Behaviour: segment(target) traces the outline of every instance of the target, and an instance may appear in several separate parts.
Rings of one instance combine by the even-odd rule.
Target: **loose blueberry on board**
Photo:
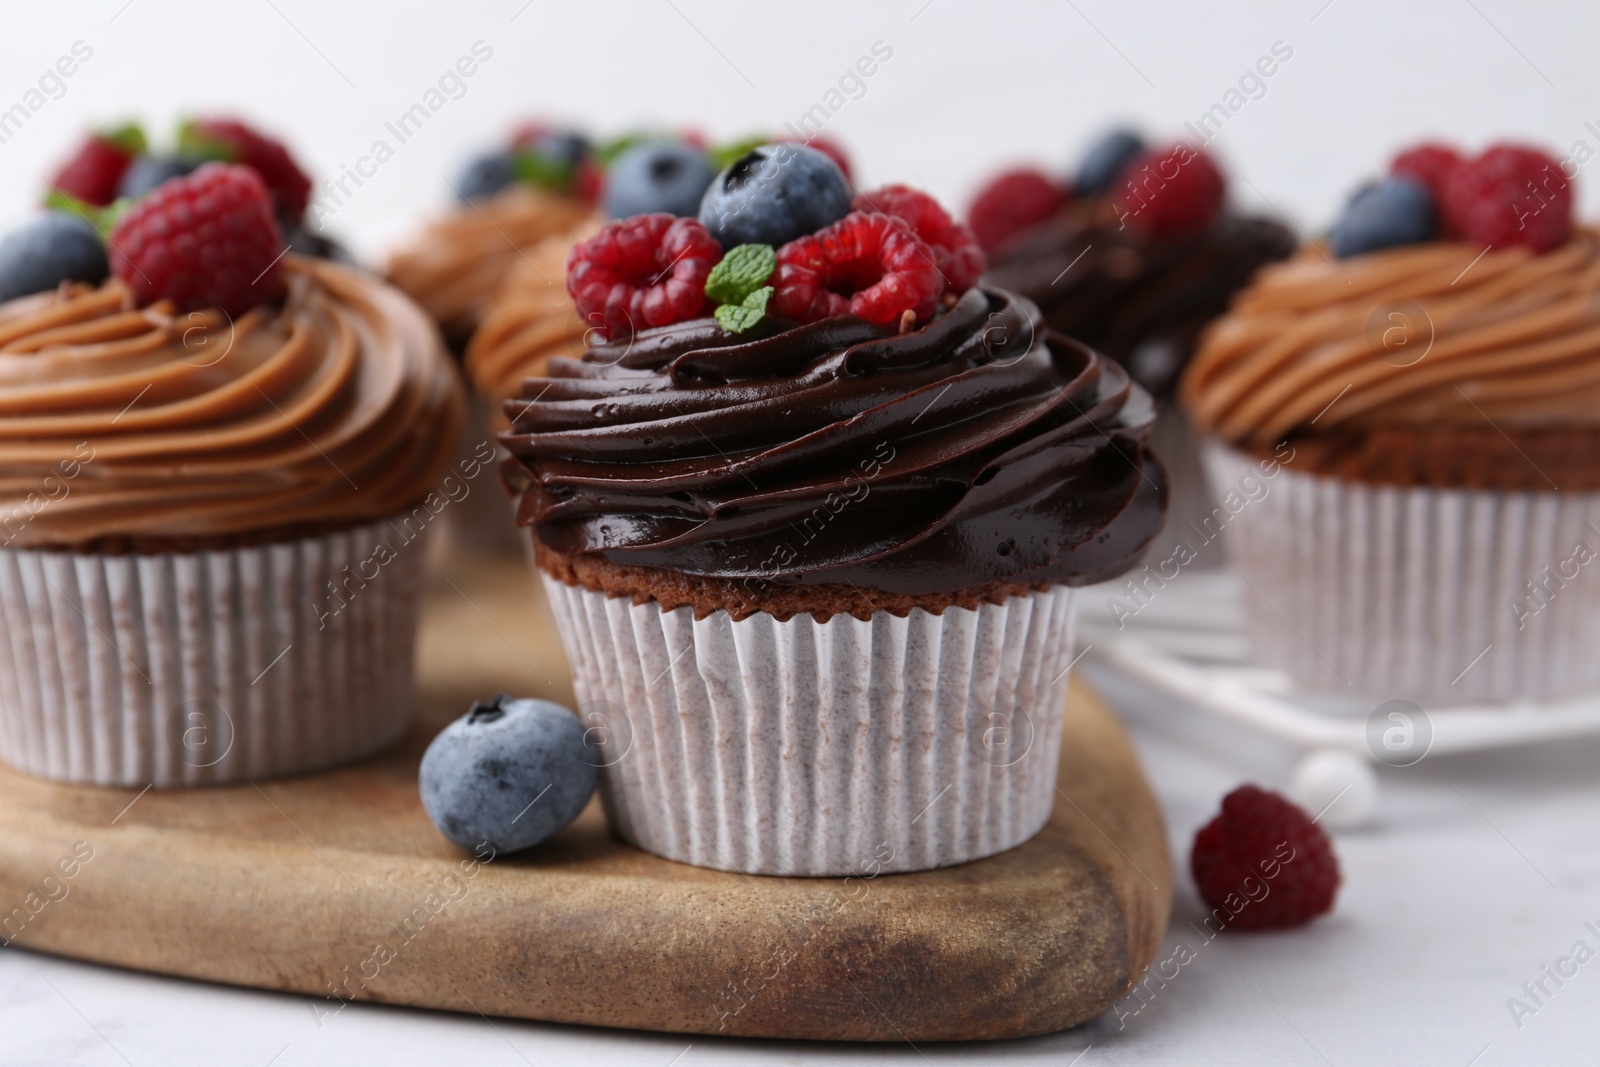
[[[1430,240],[1435,234],[1435,210],[1432,196],[1420,181],[1407,177],[1388,177],[1365,186],[1353,195],[1332,229],[1331,243],[1334,254],[1343,257]]]
[[[758,146],[731,164],[713,179],[700,204],[699,219],[725,250],[744,244],[765,244],[777,248],[797,238],[814,233],[844,218],[851,208],[851,189],[837,165],[822,152],[797,144],[781,143]]]
[[[663,211],[676,216],[694,217],[699,211],[702,198],[716,173],[714,165],[704,150],[684,143],[669,141],[649,141],[632,146],[618,155],[608,170],[603,197],[603,206],[608,216],[615,219]]]
[[[514,177],[512,160],[506,153],[497,151],[483,154],[471,160],[458,176],[455,183],[458,196],[463,202],[489,197],[499,192],[511,183]]]
[[[159,155],[147,155],[136,158],[125,171],[117,190],[118,198],[134,199],[141,196],[170,179],[190,174],[206,161],[198,157]]]
[[[1143,139],[1131,129],[1119,127],[1108,131],[1092,144],[1081,160],[1074,182],[1074,190],[1078,196],[1100,195],[1108,191],[1127,163],[1145,148]]]
[[[561,705],[533,699],[511,699],[502,693],[490,702],[477,704],[438,735],[426,751],[419,769],[419,788],[424,809],[440,832],[458,846],[470,849],[486,843],[498,853],[519,851],[539,844],[568,826],[585,807],[597,784],[599,758],[579,719]]]
[[[48,210],[0,240],[0,301],[54,289],[63,279],[99,284],[109,273],[107,255],[101,237],[92,225],[80,216]]]

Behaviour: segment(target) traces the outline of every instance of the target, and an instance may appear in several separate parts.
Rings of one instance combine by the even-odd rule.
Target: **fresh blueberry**
[[[420,765],[419,786],[423,807],[439,831],[456,845],[471,849],[487,842],[498,853],[527,849],[558,833],[578,816],[595,789],[600,761],[580,721],[568,709],[547,701],[501,697],[478,705],[439,734],[429,746]]]
[[[459,198],[464,202],[492,196],[510,184],[514,177],[512,159],[505,152],[491,152],[475,157],[456,178],[456,188]]]
[[[349,251],[339,241],[319,233],[305,226],[296,226],[284,229],[288,250],[296,254],[320,258],[353,266],[358,265]]]
[[[1388,177],[1363,187],[1353,195],[1333,228],[1331,242],[1335,255],[1345,257],[1395,246],[1425,242],[1435,234],[1434,205],[1430,194],[1424,185],[1408,177]]]
[[[55,288],[64,279],[98,284],[109,272],[106,251],[99,234],[89,222],[78,215],[50,210],[38,216],[0,240],[0,301]]]
[[[715,177],[705,194],[699,209],[699,219],[726,250],[747,243],[767,244],[776,248],[800,236],[811,234],[843,218],[850,211],[851,189],[837,165],[823,153],[803,145],[784,143],[759,146],[744,155]]]
[[[586,158],[592,154],[592,147],[587,139],[580,134],[570,131],[553,130],[540,133],[532,141],[530,149],[533,153],[569,168],[575,168]]]
[[[1074,190],[1081,196],[1099,195],[1107,192],[1126,164],[1145,148],[1143,139],[1131,129],[1120,127],[1107,132],[1092,144],[1082,159],[1074,183]]]
[[[701,200],[716,174],[714,165],[703,150],[680,142],[659,140],[640,143],[625,150],[616,157],[607,173],[603,203],[607,215],[615,219],[656,212],[692,217],[700,210]]]
[[[126,169],[119,184],[117,192],[118,197],[132,199],[141,196],[168,180],[192,173],[206,160],[191,156],[142,155],[136,158]]]

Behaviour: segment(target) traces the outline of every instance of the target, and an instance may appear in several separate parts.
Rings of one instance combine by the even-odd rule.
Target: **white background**
[[[985,174],[1008,161],[1033,160],[1063,168],[1106,121],[1126,117],[1161,135],[1199,117],[1277,40],[1294,49],[1263,95],[1232,115],[1213,146],[1236,176],[1232,195],[1241,206],[1282,211],[1307,233],[1325,228],[1346,192],[1417,135],[1444,134],[1475,148],[1508,134],[1567,153],[1578,139],[1600,148],[1600,35],[1596,6],[1487,0],[1180,3],[813,0],[804,4],[671,0],[618,4],[509,0],[420,5],[241,0],[226,3],[99,0],[70,4],[8,3],[0,48],[0,111],[17,101],[78,40],[94,51],[64,89],[0,146],[0,222],[20,217],[36,202],[44,174],[76,142],[83,124],[139,116],[164,131],[182,114],[238,111],[285,135],[306,167],[324,178],[355,161],[479,39],[494,56],[333,218],[328,228],[373,255],[450,199],[446,181],[468,152],[499,140],[516,117],[548,113],[609,135],[640,124],[695,125],[720,138],[773,128],[807,110],[878,40],[893,56],[830,123],[866,182],[905,180],[963,206]],[[1111,1016],[1066,1035],[980,1048],[810,1048],[604,1032],[357,1006],[319,1031],[303,999],[208,987],[0,951],[0,1064],[626,1063],[877,1062],[1130,1063],[1593,1063],[1600,1021],[1600,960],[1590,964],[1519,1030],[1505,1004],[1600,919],[1599,744],[1572,744],[1436,761],[1384,775],[1385,809],[1375,826],[1337,837],[1347,879],[1336,916],[1297,934],[1222,938],[1122,1031]],[[1112,691],[1130,721],[1167,811],[1180,873],[1174,931],[1199,912],[1183,871],[1192,832],[1240,780],[1283,786],[1294,754],[1125,687]],[[1583,214],[1600,212],[1600,178],[1579,176]]]

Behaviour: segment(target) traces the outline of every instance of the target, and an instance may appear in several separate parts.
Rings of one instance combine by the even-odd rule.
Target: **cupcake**
[[[1600,235],[1572,225],[1571,167],[1537,150],[1502,144],[1465,160],[1449,147],[1426,145],[1400,154],[1388,175],[1356,192],[1327,240],[1263,271],[1209,333],[1181,383],[1181,402],[1208,439],[1208,464],[1225,504],[1211,518],[1234,538],[1256,658],[1308,689],[1447,704],[1554,698],[1599,688],[1600,567],[1590,566],[1600,548],[1600,438],[1595,413],[1600,391]]]
[[[900,185],[855,197],[829,158],[808,147],[768,144],[736,160],[711,183],[698,219],[651,213],[613,221],[573,250],[566,282],[581,316],[598,315],[597,339],[580,359],[556,357],[507,404],[507,478],[571,660],[581,710],[601,742],[603,800],[614,831],[644,849],[691,864],[766,874],[817,875],[928,869],[1015,847],[1043,827],[1052,808],[1076,588],[1132,567],[1162,524],[1165,473],[1144,446],[1154,407],[1119,365],[1053,332],[1026,298],[976,284],[984,261],[971,234],[928,196]]]
[[[273,171],[212,161],[112,206],[113,224],[102,246],[92,205],[45,213],[0,246],[0,635],[0,758],[22,770],[60,780],[131,787],[233,782],[329,766],[373,752],[403,732],[411,705],[411,664],[426,533],[447,499],[435,490],[460,421],[460,391],[432,323],[398,291],[352,267],[288,252],[276,218],[293,207],[275,196]]]
[[[1079,340],[1118,362],[1155,398],[1159,409],[1152,440],[1169,469],[1173,489],[1169,526],[1180,530],[1213,506],[1197,461],[1193,434],[1173,400],[1178,378],[1193,352],[1199,332],[1226,308],[1229,300],[1262,265],[1288,256],[1296,244],[1293,234],[1276,220],[1241,214],[1227,208],[1224,177],[1205,151],[1182,144],[1150,147],[1133,131],[1117,128],[1091,146],[1070,181],[1035,169],[1012,170],[996,178],[976,197],[968,219],[990,259],[985,283],[1022,294],[1039,306],[1051,328]],[[1220,563],[1215,552],[1201,558]]]

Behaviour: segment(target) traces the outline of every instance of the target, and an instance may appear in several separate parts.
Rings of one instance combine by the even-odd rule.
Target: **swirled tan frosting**
[[[505,423],[500,413],[505,399],[518,394],[523,379],[543,374],[551,358],[558,356],[580,359],[593,338],[588,336],[588,326],[581,321],[565,288],[566,258],[573,244],[592,235],[601,225],[600,219],[592,216],[568,232],[540,242],[513,265],[494,296],[463,357],[466,373],[476,388],[490,400],[489,409],[502,429]]]
[[[391,256],[385,271],[391,282],[418,302],[440,326],[452,343],[463,343],[479,323],[500,283],[528,252],[554,237],[569,247],[576,238],[569,235],[577,228],[592,225],[597,216],[593,207],[581,200],[517,184],[494,196],[463,205],[426,226],[422,232]]]
[[[1293,434],[1417,425],[1435,427],[1492,425],[1518,431],[1600,425],[1600,234],[1581,230],[1565,246],[1540,255],[1521,248],[1483,252],[1481,246],[1439,242],[1332,260],[1316,247],[1304,248],[1287,262],[1265,268],[1209,331],[1182,381],[1180,398],[1199,427],[1227,442],[1264,448]]]
[[[282,261],[290,289],[283,308],[257,307],[231,324],[222,312],[175,313],[165,302],[139,309],[115,278],[98,288],[78,285],[0,305],[0,540],[12,547],[81,545],[104,538],[203,538],[372,520],[400,512],[422,498],[447,466],[462,417],[461,388],[431,322],[399,292],[365,273],[326,261],[290,256]]]

